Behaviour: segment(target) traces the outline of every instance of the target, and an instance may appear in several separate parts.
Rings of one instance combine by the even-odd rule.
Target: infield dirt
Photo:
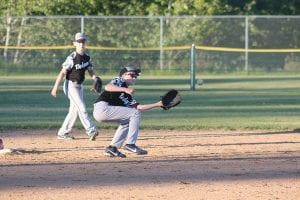
[[[277,132],[267,131],[203,131],[141,130],[138,145],[148,150],[149,154],[142,156],[127,154],[127,158],[110,158],[103,155],[104,148],[110,143],[114,130],[101,130],[100,134],[95,141],[89,141],[83,130],[74,130],[73,134],[77,139],[70,141],[56,140],[56,130],[16,130],[18,131],[0,131],[0,136],[3,140],[5,148],[15,149],[20,148],[26,151],[0,155],[0,200],[19,199],[41,200],[46,199],[113,199],[170,199],[174,200],[227,199],[274,199],[293,200],[300,199],[300,133],[296,131]]]

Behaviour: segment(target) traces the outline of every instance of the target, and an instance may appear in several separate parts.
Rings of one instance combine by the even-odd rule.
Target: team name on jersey
[[[124,104],[124,105],[128,105],[126,106],[130,105],[130,101],[128,97],[125,97],[125,93],[121,93],[121,95],[119,97],[122,101]]]
[[[88,67],[90,63],[88,62],[83,63],[83,62],[80,64],[75,64],[74,66],[76,70],[83,69],[87,67],[87,65]]]

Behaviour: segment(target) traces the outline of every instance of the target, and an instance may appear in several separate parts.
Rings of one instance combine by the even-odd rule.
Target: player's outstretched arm
[[[163,101],[158,101],[158,102],[150,104],[141,104],[137,105],[137,109],[140,110],[149,110],[157,107],[161,107],[163,105],[162,102]]]

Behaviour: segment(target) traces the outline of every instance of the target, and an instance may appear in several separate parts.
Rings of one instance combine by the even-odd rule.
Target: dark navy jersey
[[[89,55],[86,54],[82,55],[79,54],[74,51],[67,57],[65,61],[61,66],[67,70],[66,79],[77,83],[80,84],[85,80],[85,71],[88,70],[92,70],[93,68],[93,64]]]
[[[102,92],[98,99],[97,99],[95,103],[99,102],[100,101],[104,101],[109,103],[109,105],[116,106],[131,107],[135,107],[137,103],[135,99],[130,95],[124,92],[113,92],[106,91]],[[123,87],[127,88],[128,87],[124,79],[120,77],[118,77],[110,81],[111,84],[116,86]]]

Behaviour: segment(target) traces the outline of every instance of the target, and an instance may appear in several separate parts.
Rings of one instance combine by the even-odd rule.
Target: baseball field
[[[166,90],[173,88],[180,90],[183,101],[178,107],[167,111],[156,109],[143,112],[140,136],[137,144],[149,151],[147,156],[128,155],[126,159],[105,157],[102,152],[112,138],[116,125],[107,123],[95,123],[101,132],[95,141],[89,141],[79,121],[72,133],[77,139],[70,141],[56,140],[56,133],[68,110],[68,101],[61,90],[57,98],[51,97],[50,92],[56,76],[1,76],[0,81],[0,137],[4,142],[4,150],[11,150],[0,154],[0,199],[171,199],[288,199],[295,200],[300,198],[300,129],[299,78],[295,75],[270,75],[266,76],[203,76],[204,84],[197,86],[195,91],[190,91],[188,78],[180,77],[150,77],[141,78],[136,86],[136,99],[143,103],[150,103],[159,99]],[[91,83],[87,80],[85,94],[88,111],[92,113],[92,104],[97,95],[88,90]],[[110,77],[104,77],[104,81],[108,81]]]

